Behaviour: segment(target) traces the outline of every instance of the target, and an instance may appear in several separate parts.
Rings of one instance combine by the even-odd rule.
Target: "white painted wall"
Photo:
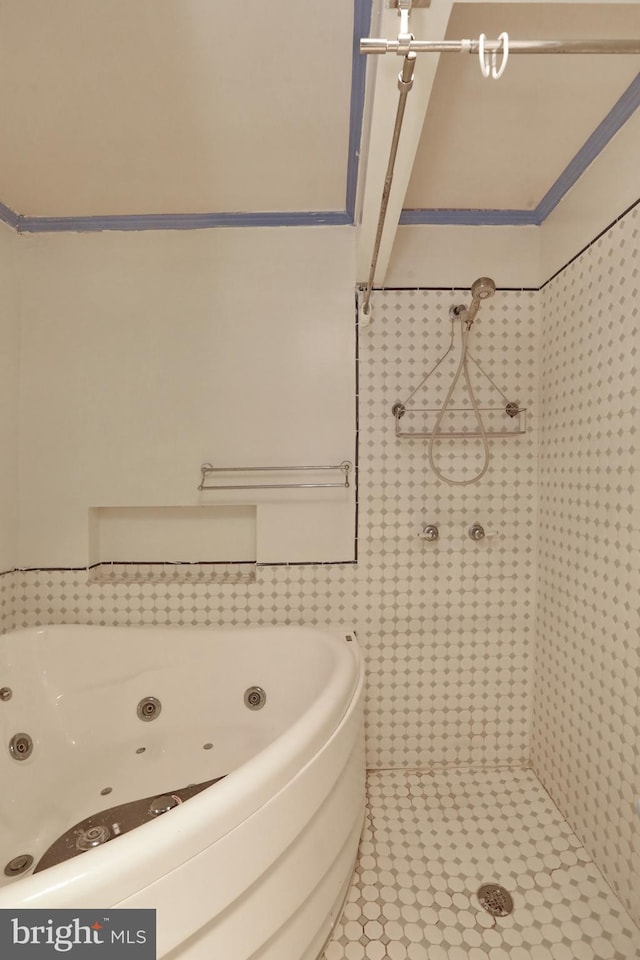
[[[17,263],[19,239],[12,229],[0,222],[0,451],[0,572],[13,568],[16,558],[17,536],[18,394],[19,360],[19,324]]]
[[[492,276],[499,287],[537,287],[542,285],[617,217],[638,199],[640,192],[640,111],[637,111],[597,157],[541,227],[408,225],[398,229],[385,282],[386,287],[437,286],[469,286],[477,276]]]
[[[469,286],[479,276],[491,276],[499,287],[538,287],[540,274],[540,230],[534,226],[495,226],[407,225],[399,227],[396,238],[385,283],[387,287],[438,286]]]
[[[187,506],[202,503],[263,503],[264,523],[257,517],[258,560],[349,560],[353,554],[353,490],[198,495],[201,462],[223,465],[335,464],[355,458],[355,358],[353,229],[315,226],[310,228],[234,229],[185,232],[67,234],[26,237],[29,279],[24,291],[23,364],[21,383],[21,423],[25,440],[20,461],[21,520],[19,561],[22,566],[78,566],[88,562],[88,509],[99,507]]]

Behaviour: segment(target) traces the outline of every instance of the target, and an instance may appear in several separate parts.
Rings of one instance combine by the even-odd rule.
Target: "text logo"
[[[14,910],[0,910],[0,957],[4,960],[42,960],[46,958],[67,956],[75,960],[108,960],[112,958],[125,958],[129,960],[156,960],[156,910],[135,909],[85,910],[66,910],[18,909]]]

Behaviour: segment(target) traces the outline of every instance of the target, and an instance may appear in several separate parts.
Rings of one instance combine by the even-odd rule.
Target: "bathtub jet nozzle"
[[[266,692],[261,686],[251,686],[245,691],[244,700],[245,706],[252,710],[258,710],[263,708],[266,702]]]
[[[157,719],[161,712],[162,708],[161,701],[157,698],[152,696],[148,696],[139,701],[137,708],[137,715],[140,720],[147,722]]]
[[[34,746],[31,736],[26,733],[23,732],[13,735],[9,742],[9,751],[14,760],[21,761],[27,760],[32,754]]]

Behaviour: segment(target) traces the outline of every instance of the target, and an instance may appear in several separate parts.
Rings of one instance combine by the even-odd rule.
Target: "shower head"
[[[480,300],[485,299],[493,295],[496,289],[495,282],[490,278],[486,277],[482,277],[473,282],[471,289],[471,293],[473,300]]]
[[[472,284],[471,289],[472,301],[466,311],[465,321],[469,330],[478,312],[481,301],[493,295],[496,289],[495,283],[491,278],[485,277],[481,277]]]

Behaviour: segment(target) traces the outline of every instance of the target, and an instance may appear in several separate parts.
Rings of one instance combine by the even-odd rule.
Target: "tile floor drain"
[[[478,889],[477,894],[478,899],[482,907],[491,915],[495,917],[505,917],[512,913],[514,906],[512,898],[506,889],[497,884],[488,883],[483,885]]]

